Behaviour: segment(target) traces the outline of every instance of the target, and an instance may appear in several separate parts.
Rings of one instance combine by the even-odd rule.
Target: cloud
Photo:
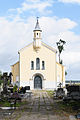
[[[68,3],[76,3],[80,4],[80,0],[58,0],[59,2]]]
[[[80,50],[79,52],[67,51],[69,52],[65,52],[63,55],[64,61],[66,64],[67,65],[75,64],[76,63],[80,61]]]
[[[63,39],[67,41],[73,41],[74,40],[75,42],[76,38],[78,41],[80,36],[74,34],[71,30],[77,26],[77,23],[73,21],[69,20],[71,19],[66,18],[60,19],[56,17],[43,17],[40,19],[40,23],[43,31],[43,38],[44,38],[46,43],[49,42],[47,43],[53,46],[55,46],[56,41],[57,41],[62,38]]]
[[[79,74],[80,68],[80,61],[76,63],[74,64],[75,65],[71,64],[67,67],[67,71],[68,75],[66,77],[66,81],[67,79],[70,80],[80,80],[80,72]]]
[[[0,56],[3,56],[1,57],[0,58],[0,65],[1,63],[0,68],[1,70],[4,69],[4,71],[9,71],[10,69],[10,65],[11,65],[17,61],[18,59],[18,50],[25,46],[32,41],[33,36],[32,32],[34,27],[33,20],[34,22],[34,18],[31,17],[25,21],[27,22],[25,23],[22,21],[18,21],[14,19],[15,20],[11,21],[7,20],[5,17],[1,17],[3,18],[0,18],[0,35],[1,33],[0,38],[0,48],[1,48],[0,52]]]
[[[75,64],[76,63],[80,61],[80,38],[79,40],[80,36],[80,35],[76,35],[74,32],[70,31],[67,30],[67,31],[60,33],[59,38],[60,40],[60,38],[66,41],[65,50],[62,54],[62,57],[64,61],[65,65]]]
[[[44,1],[40,0],[25,0],[22,4],[21,2],[21,7],[14,9],[9,9],[8,12],[12,12],[17,14],[21,14],[25,12],[29,12],[33,13],[33,11],[38,12],[42,14],[46,13],[44,14],[52,12],[50,9],[47,8],[51,8],[54,2],[52,1],[54,0],[42,0]],[[45,11],[46,11],[46,12],[45,13]]]
[[[64,18],[60,19],[56,17],[43,17],[41,18],[41,22],[43,29],[42,27],[43,31],[45,28],[45,31],[49,32],[50,30],[50,35],[52,33],[56,34],[57,33],[63,32],[69,30],[70,30],[77,26],[77,23],[67,18]],[[47,29],[46,30],[46,28],[47,28]]]
[[[80,75],[79,77],[79,72],[77,71],[77,75],[74,74],[73,76],[73,74],[75,70],[74,71],[75,67],[73,70],[71,66],[75,66],[74,65],[76,66],[77,64],[78,63],[80,62],[80,35],[78,35],[74,32],[72,30],[79,25],[75,22],[67,18],[60,19],[56,17],[43,17],[41,18],[40,19],[40,24],[43,31],[43,38],[42,36],[43,40],[42,41],[46,42],[48,44],[53,47],[57,49],[56,44],[56,42],[60,40],[61,39],[66,41],[66,45],[64,46],[64,50],[61,54],[61,59],[63,60],[63,64],[64,64],[67,70],[67,73],[69,70],[68,68],[72,69],[71,70],[71,75],[68,73],[68,77],[66,78],[70,78],[69,77],[73,79],[79,79]],[[58,53],[57,55],[57,62],[58,60]],[[79,67],[80,67],[80,64],[77,65],[79,66],[76,67]],[[77,70],[79,68],[75,69]]]
[[[19,58],[18,55],[18,50],[22,48],[33,41],[33,30],[35,26],[36,22],[36,18],[34,17],[29,17],[26,19],[25,20],[17,16],[11,21],[9,20],[5,17],[0,17],[0,49],[1,47],[0,54],[0,69],[4,71],[9,71],[10,69],[10,65],[14,64]],[[52,47],[56,47],[56,41],[59,41],[59,39],[62,39],[66,41],[65,50],[61,55],[61,59],[63,59],[64,64],[68,67],[68,66],[74,64],[72,65],[79,63],[80,59],[80,35],[75,34],[72,30],[79,25],[74,21],[71,20],[67,18],[62,18],[62,19],[55,17],[41,17],[39,20],[40,26],[43,32],[42,33],[42,41],[52,46]],[[75,57],[76,56],[78,57]]]

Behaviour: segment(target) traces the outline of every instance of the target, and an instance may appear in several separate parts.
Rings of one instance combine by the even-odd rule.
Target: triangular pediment
[[[43,42],[41,42],[41,45],[52,51],[56,53],[58,51],[56,49],[50,46]],[[24,50],[33,45],[33,42],[31,43],[18,51],[18,53],[22,52]]]

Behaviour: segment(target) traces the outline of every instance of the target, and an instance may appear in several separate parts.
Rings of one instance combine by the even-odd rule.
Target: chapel
[[[12,81],[13,85],[18,85],[19,87],[23,86],[30,86],[31,91],[32,90],[37,89],[47,90],[46,89],[52,90],[56,89],[59,85],[61,83],[64,88],[65,84],[65,67],[57,62],[56,61],[56,57],[57,51],[56,49],[51,47],[43,42],[42,41],[42,31],[39,25],[39,20],[37,19],[36,25],[34,30],[33,31],[33,42],[26,46],[20,50],[18,51],[19,57],[19,61],[13,65],[11,66],[13,77],[12,76]]]

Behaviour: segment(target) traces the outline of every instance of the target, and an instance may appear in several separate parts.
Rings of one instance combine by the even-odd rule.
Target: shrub
[[[18,87],[16,84],[15,84],[13,88],[13,92],[16,92]]]

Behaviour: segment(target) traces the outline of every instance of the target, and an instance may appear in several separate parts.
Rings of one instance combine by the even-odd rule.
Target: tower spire
[[[35,28],[33,31],[34,32],[34,36],[33,41],[34,39],[33,43],[33,47],[37,50],[39,50],[41,47],[41,33],[42,31],[39,26],[39,19],[38,21],[39,17],[37,17],[37,20]]]
[[[36,23],[35,30],[41,30],[39,24],[39,17],[37,17],[37,22]]]

